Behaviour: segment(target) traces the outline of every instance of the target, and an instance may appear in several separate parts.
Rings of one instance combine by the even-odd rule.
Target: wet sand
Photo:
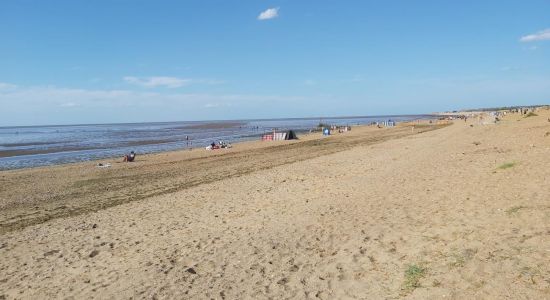
[[[100,147],[75,147],[60,145],[56,147],[50,147],[46,149],[28,149],[6,150],[0,150],[0,158],[9,157],[29,155],[44,154],[64,152],[77,151],[85,150],[104,149],[104,146]],[[120,143],[116,146],[136,146],[151,145],[174,142],[181,141],[176,139],[165,139],[161,140],[149,140],[129,142]],[[36,143],[28,143],[26,144],[23,143],[19,144],[11,144],[14,145],[41,145]]]
[[[189,151],[152,155],[135,164],[114,164],[112,168],[100,169],[84,164],[1,172],[0,181],[8,189],[0,191],[3,232],[0,236],[0,289],[6,298],[101,298],[266,299],[368,299],[395,298],[431,299],[547,299],[550,295],[550,185],[550,111],[541,111],[537,117],[508,116],[497,125],[481,125],[472,120],[437,129],[428,126],[404,127],[385,129],[367,128],[323,139],[313,135],[298,142],[276,144],[246,143],[228,152]],[[134,182],[134,189],[126,189],[126,182]]]
[[[0,150],[0,158],[9,157],[21,156],[28,155],[45,154],[52,153],[83,150],[97,149],[101,148],[85,147],[58,147],[60,148],[39,149],[27,150],[23,149],[13,150]]]

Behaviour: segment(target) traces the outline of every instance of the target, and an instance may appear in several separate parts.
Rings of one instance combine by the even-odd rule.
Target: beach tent
[[[298,138],[294,131],[292,130],[288,130],[286,133],[285,140],[293,140],[298,139]]]
[[[262,141],[273,141],[290,140],[294,140],[298,139],[298,138],[295,132],[291,130],[287,130],[289,131],[279,132],[275,132],[267,134],[262,135]]]

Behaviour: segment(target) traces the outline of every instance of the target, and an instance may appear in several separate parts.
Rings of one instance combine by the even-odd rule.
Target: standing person
[[[186,139],[187,147],[189,147],[189,137],[187,134],[185,138]]]

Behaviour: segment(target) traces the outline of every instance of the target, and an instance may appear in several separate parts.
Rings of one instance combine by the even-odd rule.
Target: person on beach
[[[130,154],[126,154],[124,157],[123,162],[133,162],[135,159],[136,155],[134,151],[131,151]]]

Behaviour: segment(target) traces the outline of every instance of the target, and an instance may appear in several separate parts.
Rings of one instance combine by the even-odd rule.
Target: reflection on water
[[[203,147],[214,141],[224,140],[232,143],[257,139],[261,134],[274,128],[283,129],[292,129],[299,132],[307,131],[317,126],[320,122],[339,125],[356,125],[389,120],[402,121],[430,117],[425,115],[413,115],[409,116],[391,116],[336,118],[277,119],[263,120],[184,122],[118,124],[51,126],[13,127],[0,127],[0,170],[50,165],[83,161],[112,157],[120,157],[132,150],[140,154],[182,149],[190,147]],[[188,135],[190,142],[185,139]]]

